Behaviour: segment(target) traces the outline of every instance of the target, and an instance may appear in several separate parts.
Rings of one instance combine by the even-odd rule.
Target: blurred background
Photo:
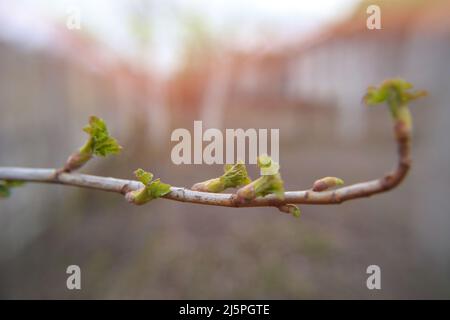
[[[27,184],[0,202],[0,298],[135,298],[139,299],[256,298],[294,299],[307,298],[450,298],[450,134],[450,1],[400,0],[381,1],[341,0],[307,1],[285,0],[204,0],[64,1],[1,1],[0,7],[0,166],[59,167],[87,138],[81,130],[91,114],[104,118],[124,149],[122,155],[93,160],[81,171],[101,175],[132,179],[135,168],[142,167],[174,185],[188,187],[197,182],[222,174],[222,165],[172,165],[170,133],[176,128],[193,129],[193,120],[203,120],[204,128],[280,128],[280,159],[286,187],[291,190],[309,188],[315,179],[329,175],[341,177],[348,184],[381,176],[397,162],[389,115],[385,107],[365,108],[360,101],[367,87],[390,77],[403,77],[431,94],[411,107],[415,122],[412,172],[401,186],[389,193],[336,206],[303,206],[301,219],[295,219],[272,208],[217,208],[159,200],[142,207],[130,206],[119,195],[54,185]],[[66,268],[73,263],[82,269],[82,291],[66,289]],[[366,289],[366,267],[373,264],[381,266],[382,291]],[[367,30],[367,8],[371,4],[380,5],[382,30]]]

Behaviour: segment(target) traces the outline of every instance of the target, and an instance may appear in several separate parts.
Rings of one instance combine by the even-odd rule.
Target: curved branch
[[[282,201],[273,195],[257,198],[244,203],[238,200],[235,194],[227,194],[200,192],[178,187],[171,187],[171,192],[162,197],[171,200],[207,205],[231,207],[255,207],[270,206],[279,207],[285,204],[337,204],[345,201],[369,196],[387,191],[395,187],[404,179],[411,165],[410,152],[410,130],[401,122],[397,122],[394,129],[398,148],[399,158],[396,170],[378,179],[355,184],[330,191],[316,192],[310,190],[285,192],[285,196]],[[119,193],[125,195],[127,192],[137,190],[144,186],[140,181],[128,180],[75,173],[61,173],[56,169],[25,168],[13,167],[0,167],[0,180],[13,180],[33,182],[51,183],[75,186]]]
[[[235,194],[228,194],[201,192],[206,182],[209,186],[214,179],[194,185],[194,190],[176,187],[172,187],[157,180],[151,182],[153,176],[147,172],[149,183],[145,185],[139,181],[127,180],[74,173],[70,172],[82,166],[95,154],[102,156],[119,152],[121,148],[115,139],[110,137],[104,121],[96,117],[91,117],[89,125],[84,129],[90,136],[88,142],[79,150],[70,157],[63,169],[43,169],[4,167],[0,167],[0,180],[6,180],[1,187],[8,192],[8,182],[15,181],[22,181],[52,183],[90,188],[119,193],[126,196],[127,200],[139,205],[155,198],[161,197],[172,200],[207,205],[233,207],[255,207],[270,206],[277,207],[283,212],[288,212],[298,216],[299,208],[293,208],[293,204],[337,204],[346,201],[369,196],[390,190],[400,184],[407,174],[411,165],[411,134],[412,122],[407,103],[427,94],[423,91],[409,91],[413,85],[401,79],[391,79],[383,82],[378,88],[370,86],[363,100],[369,105],[374,105],[386,102],[389,107],[394,123],[394,131],[398,149],[398,162],[395,170],[378,179],[355,184],[329,191],[324,189],[339,185],[342,181],[334,177],[328,177],[318,180],[310,190],[284,192],[284,198],[272,191],[269,195],[262,197],[241,197]],[[218,191],[237,185],[242,185],[242,179],[247,180],[247,174],[245,168],[230,169],[231,177],[226,173],[219,178]],[[248,187],[257,188],[250,183],[242,187],[238,192]],[[136,190],[142,190],[146,193],[135,195]],[[285,188],[279,188],[281,194]],[[208,188],[207,191],[214,191]]]

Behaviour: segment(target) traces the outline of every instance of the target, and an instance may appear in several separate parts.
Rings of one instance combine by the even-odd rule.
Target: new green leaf
[[[411,101],[427,95],[427,92],[423,90],[418,90],[412,91],[413,85],[410,83],[402,79],[389,79],[391,80],[386,80],[378,87],[369,87],[365,96],[364,95],[364,100],[367,105],[375,105],[383,103],[387,103],[394,121],[399,121],[406,126],[407,130],[412,128],[412,122],[408,107],[408,103]]]
[[[139,168],[134,172],[137,179],[144,184],[144,185],[149,186],[153,178],[153,174],[149,172],[144,171],[143,169]]]
[[[118,154],[122,149],[117,140],[110,136],[105,122],[101,119],[95,116],[91,116],[88,125],[82,129],[91,136],[88,141],[80,150],[96,155],[104,157],[110,154]]]
[[[81,167],[95,155],[104,157],[110,154],[118,154],[122,149],[117,140],[110,136],[105,122],[101,119],[91,115],[88,125],[82,129],[90,136],[86,143],[76,152],[69,157],[62,171],[69,172],[77,169]]]
[[[229,164],[224,166],[224,173],[222,176],[205,181],[194,184],[191,189],[195,191],[208,192],[216,193],[221,192],[228,188],[234,188],[246,185],[251,182],[251,180],[248,175],[245,164],[241,161],[233,165]]]
[[[237,193],[238,198],[244,201],[248,201],[253,199],[257,197],[261,197],[265,196],[269,194],[273,194],[280,199],[284,199],[284,183],[279,172],[279,167],[278,163],[274,162],[269,156],[264,155],[258,158],[258,166],[260,167],[262,176],[250,183],[239,189]]]
[[[159,179],[153,180],[153,174],[142,169],[138,169],[134,172],[137,179],[145,185],[141,189],[129,192],[126,194],[126,198],[128,201],[138,205],[144,204],[150,201],[161,197],[169,193],[171,188],[170,184],[162,183]]]

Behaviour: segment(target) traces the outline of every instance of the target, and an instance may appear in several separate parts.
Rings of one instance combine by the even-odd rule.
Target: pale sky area
[[[277,44],[300,41],[302,36],[318,28],[322,25],[343,17],[350,12],[358,0],[195,0],[151,0],[147,1],[131,0],[69,0],[65,1],[45,0],[9,0],[0,2],[0,26],[7,24],[1,32],[8,33],[10,37],[25,37],[30,42],[38,42],[43,36],[39,34],[41,20],[59,21],[64,26],[71,8],[79,8],[81,15],[81,23],[83,31],[93,34],[96,38],[121,54],[133,59],[143,56],[149,66],[165,73],[175,68],[179,57],[180,48],[186,36],[185,23],[186,17],[199,16],[211,37],[242,49],[277,46]],[[143,16],[148,23],[151,36],[149,47],[144,55],[138,41],[130,32],[130,19],[131,11]],[[143,2],[149,3],[147,7],[138,6]]]

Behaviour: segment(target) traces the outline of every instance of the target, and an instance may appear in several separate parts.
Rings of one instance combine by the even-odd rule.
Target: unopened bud
[[[225,190],[225,186],[223,182],[222,182],[220,178],[214,178],[212,179],[194,184],[191,188],[194,191],[206,192],[217,193],[221,192]]]
[[[249,184],[239,189],[237,193],[238,199],[241,199],[243,201],[247,201],[261,196],[265,196],[269,194],[275,194],[278,199],[284,199],[284,184],[280,174],[273,175],[265,175],[255,180]]]
[[[339,186],[344,184],[344,182],[342,179],[334,177],[325,177],[314,182],[312,190],[316,192],[321,192],[333,187]]]
[[[92,154],[79,151],[71,155],[67,160],[62,170],[62,171],[67,172],[73,171],[78,169],[80,168],[87,162],[92,158]]]
[[[279,209],[282,212],[286,213],[291,214],[295,217],[300,217],[301,212],[299,208],[295,205],[293,204],[287,204],[280,206]]]

